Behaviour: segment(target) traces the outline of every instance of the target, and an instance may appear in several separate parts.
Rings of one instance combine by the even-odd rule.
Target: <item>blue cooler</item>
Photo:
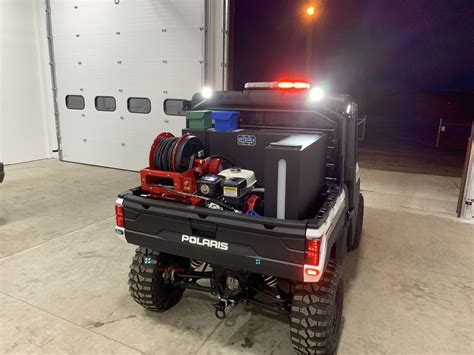
[[[211,117],[215,124],[215,129],[218,131],[232,131],[238,129],[238,119],[240,112],[238,111],[212,111]]]

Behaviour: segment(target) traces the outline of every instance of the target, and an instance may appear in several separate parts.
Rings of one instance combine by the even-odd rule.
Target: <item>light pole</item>
[[[316,12],[315,6],[311,4],[306,6],[305,12],[309,22],[307,28],[307,40],[306,44],[305,67],[305,71],[306,79],[309,80],[311,79],[311,69],[312,53],[313,35],[314,19]]]

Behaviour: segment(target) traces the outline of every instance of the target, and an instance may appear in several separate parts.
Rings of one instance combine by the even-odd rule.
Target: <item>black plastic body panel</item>
[[[278,220],[273,218],[257,217],[165,201],[155,200],[135,195],[131,192],[122,194],[125,222],[125,235],[127,242],[165,252],[186,257],[200,260],[234,269],[239,269],[261,274],[271,275],[296,280],[303,280],[303,271],[306,227],[306,221],[296,221]],[[181,241],[183,234],[201,237],[222,242],[227,242],[229,246],[227,251],[209,247],[186,243]]]

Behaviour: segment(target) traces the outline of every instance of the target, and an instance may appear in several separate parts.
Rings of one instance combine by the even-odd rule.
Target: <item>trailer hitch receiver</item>
[[[216,318],[220,319],[224,319],[226,316],[226,308],[232,304],[232,305],[236,304],[236,301],[230,299],[219,297],[219,301],[215,304],[214,303],[215,310],[215,314]]]

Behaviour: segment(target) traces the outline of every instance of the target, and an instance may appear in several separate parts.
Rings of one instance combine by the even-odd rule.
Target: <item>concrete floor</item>
[[[284,319],[248,306],[238,305],[224,321],[213,316],[213,298],[190,290],[177,306],[164,314],[147,313],[129,297],[127,286],[128,267],[135,248],[123,242],[114,232],[113,204],[117,193],[137,184],[138,178],[135,173],[60,162],[51,160],[6,166],[7,177],[0,191],[0,353],[102,353],[150,353],[163,354],[186,353],[264,353],[291,354],[288,326]],[[346,294],[344,304],[343,331],[338,354],[381,353],[400,354],[423,353],[473,353],[473,251],[474,225],[453,218],[460,179],[370,170],[362,170],[362,180],[366,201],[366,216],[361,247],[347,257],[345,265]]]
[[[359,141],[359,162],[362,168],[371,169],[379,169],[389,171],[442,176],[461,177],[463,172],[466,151],[453,151],[424,144],[416,139],[396,137],[384,137],[383,141],[377,140],[373,134],[371,140],[367,140]]]

